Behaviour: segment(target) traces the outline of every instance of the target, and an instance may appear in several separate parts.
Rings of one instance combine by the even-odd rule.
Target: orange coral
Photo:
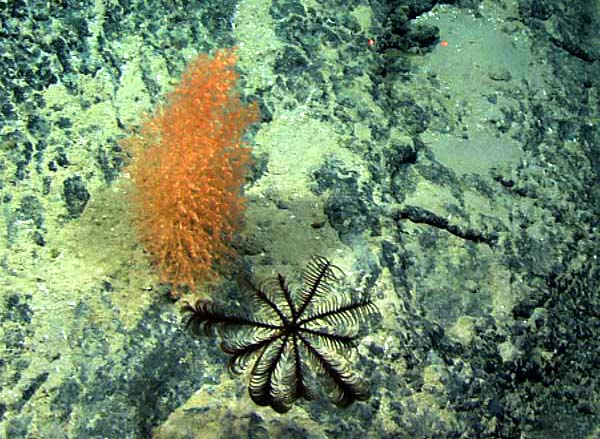
[[[212,57],[200,54],[189,66],[174,91],[167,95],[166,102],[158,112],[145,121],[138,135],[134,135],[123,142],[134,158],[128,168],[135,186],[132,196],[136,222],[143,245],[160,269],[164,281],[195,287],[196,283],[214,279],[227,258],[235,253],[229,245],[233,235],[240,227],[245,205],[241,192],[251,160],[250,150],[241,140],[248,125],[257,122],[259,113],[256,105],[245,105],[235,88],[238,77],[233,68],[237,59],[232,50],[221,50]]]

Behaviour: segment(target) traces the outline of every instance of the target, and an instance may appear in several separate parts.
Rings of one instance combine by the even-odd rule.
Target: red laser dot
[[[367,41],[367,42],[369,46],[373,46],[375,44],[375,40],[370,38]]]
[[[448,47],[449,44],[448,41],[444,40],[440,42],[440,45],[443,47]]]

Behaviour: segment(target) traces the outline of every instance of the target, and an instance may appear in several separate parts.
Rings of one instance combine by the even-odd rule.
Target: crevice
[[[468,228],[464,228],[454,224],[450,224],[448,220],[428,210],[414,206],[407,206],[393,213],[393,217],[396,222],[406,219],[414,223],[421,224],[426,224],[446,231],[453,235],[466,240],[478,243],[485,243],[489,245],[496,244],[498,237],[496,233],[486,233]]]

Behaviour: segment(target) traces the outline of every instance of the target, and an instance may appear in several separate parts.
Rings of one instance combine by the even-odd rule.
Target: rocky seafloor
[[[600,273],[598,267],[600,196],[600,1],[570,2],[556,0],[432,1],[395,0],[101,1],[11,1],[0,3],[0,355],[0,438],[468,438],[600,438]],[[354,356],[354,368],[368,379],[372,396],[343,410],[324,399],[298,402],[286,415],[253,404],[246,391],[247,377],[230,375],[215,338],[192,338],[182,327],[179,309],[141,248],[129,221],[127,192],[131,189],[119,140],[138,126],[143,114],[156,108],[194,55],[236,46],[242,92],[261,107],[261,122],[247,135],[257,162],[245,192],[249,202],[238,251],[258,280],[282,273],[298,285],[302,268],[313,254],[323,255],[342,268],[354,289],[373,298],[381,314],[365,327]],[[209,294],[225,299],[237,296],[234,280],[227,278]]]

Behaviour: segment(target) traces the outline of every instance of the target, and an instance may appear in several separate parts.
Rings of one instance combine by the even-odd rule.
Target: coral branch
[[[234,255],[230,243],[234,234],[240,227],[245,207],[245,201],[241,194],[251,159],[250,149],[243,143],[242,138],[247,127],[258,120],[258,106],[244,104],[235,88],[238,76],[234,70],[236,56],[232,50],[221,50],[212,57],[201,55],[190,64],[176,88],[167,96],[165,104],[143,123],[140,133],[125,140],[123,144],[131,153],[134,159],[128,168],[135,187],[132,196],[135,220],[142,243],[160,269],[164,281],[195,287],[195,283],[214,279],[228,257]]]

